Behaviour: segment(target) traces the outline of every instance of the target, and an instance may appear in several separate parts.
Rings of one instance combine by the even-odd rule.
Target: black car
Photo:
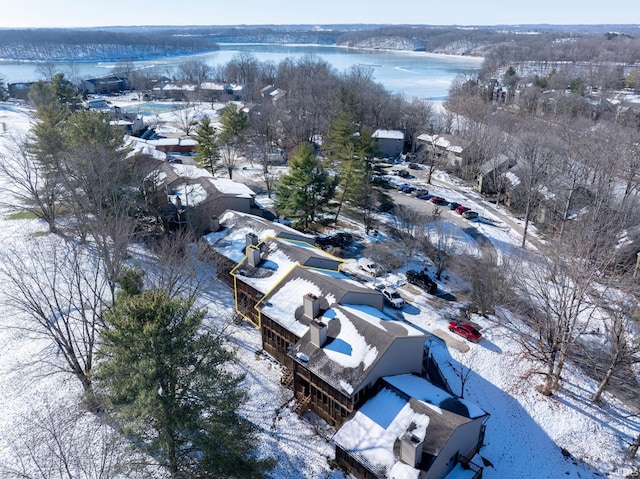
[[[322,247],[327,247],[332,246],[341,248],[350,245],[353,241],[353,236],[349,233],[343,232],[339,232],[329,236],[316,237],[316,244]]]
[[[428,293],[432,295],[436,293],[437,289],[437,285],[431,278],[426,271],[408,270],[406,274],[407,280],[409,283],[417,286],[423,289]]]
[[[460,206],[460,204],[456,202],[451,202],[448,204],[448,208],[451,210],[454,210]]]

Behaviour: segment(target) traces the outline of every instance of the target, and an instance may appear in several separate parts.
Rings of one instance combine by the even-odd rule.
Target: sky
[[[111,0],[107,3],[87,0],[66,0],[62,3],[49,0],[21,0],[8,2],[0,8],[0,28],[82,27],[146,25],[225,25],[304,24],[309,25],[361,23],[368,24],[482,25],[547,23],[545,24],[640,24],[640,10],[633,0],[609,0],[605,2],[574,0],[541,0],[515,3],[507,0],[457,0],[448,4],[422,0],[404,0],[397,4],[384,0],[353,1],[335,0],[319,0],[313,3],[308,0],[243,0],[237,4],[210,0],[191,0],[184,4],[171,0],[157,0],[143,5],[129,0]]]

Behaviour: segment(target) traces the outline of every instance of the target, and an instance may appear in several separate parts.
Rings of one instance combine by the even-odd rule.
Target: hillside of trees
[[[217,48],[214,41],[205,37],[177,35],[168,34],[162,31],[138,33],[130,32],[113,32],[101,30],[41,29],[17,29],[15,30],[0,30],[0,58],[8,60],[21,60],[54,62],[77,61],[116,61],[199,53],[213,50]]]

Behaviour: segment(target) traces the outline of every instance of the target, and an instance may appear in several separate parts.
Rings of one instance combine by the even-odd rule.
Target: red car
[[[443,198],[438,196],[434,196],[429,199],[430,202],[435,204],[439,204],[439,205],[444,203],[447,201]]]
[[[466,206],[462,205],[459,205],[454,211],[459,214],[461,215],[465,212],[469,210],[470,210],[470,208]]]
[[[448,329],[453,332],[463,337],[469,341],[477,343],[482,338],[482,334],[473,326],[471,324],[455,321],[450,321]]]

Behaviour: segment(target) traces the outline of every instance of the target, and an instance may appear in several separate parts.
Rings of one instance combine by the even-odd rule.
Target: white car
[[[400,309],[404,306],[405,302],[396,289],[391,287],[386,287],[381,290],[384,297],[385,301],[391,305],[394,309]]]
[[[380,265],[377,264],[373,261],[369,259],[365,258],[361,258],[357,263],[359,268],[375,277],[381,276],[384,272]]]

